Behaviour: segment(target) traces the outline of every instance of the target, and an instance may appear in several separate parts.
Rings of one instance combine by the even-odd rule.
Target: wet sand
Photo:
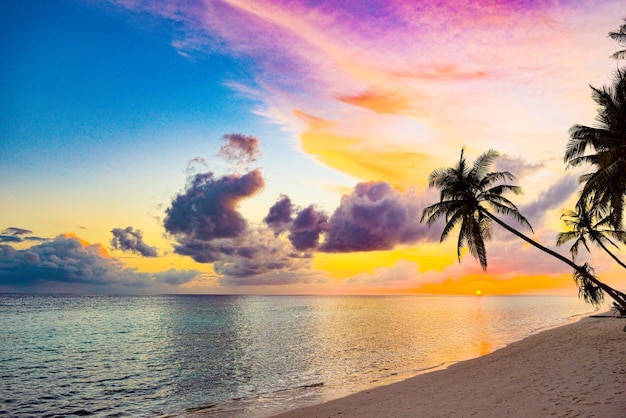
[[[321,417],[498,417],[626,417],[626,334],[623,330],[626,325],[626,318],[604,317],[588,317],[578,322],[534,335],[482,357],[454,364],[446,369],[423,374],[404,381],[360,392],[344,398],[313,406],[282,413],[277,417]]]

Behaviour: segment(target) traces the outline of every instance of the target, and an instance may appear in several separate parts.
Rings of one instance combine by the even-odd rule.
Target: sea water
[[[499,296],[483,297],[358,296],[92,296],[0,294],[0,415],[13,416],[264,416],[286,409],[323,401],[420,373],[425,370],[482,355],[541,330],[570,322],[575,316],[589,314],[594,310],[576,297]]]

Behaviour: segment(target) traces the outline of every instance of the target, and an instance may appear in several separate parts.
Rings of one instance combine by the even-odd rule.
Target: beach
[[[620,417],[626,417],[626,334],[623,330],[626,324],[626,318],[608,317],[587,317],[575,323],[538,333],[481,357],[457,363],[445,369],[422,374],[400,382],[367,390],[321,404],[274,415],[281,418],[302,417],[485,417]]]

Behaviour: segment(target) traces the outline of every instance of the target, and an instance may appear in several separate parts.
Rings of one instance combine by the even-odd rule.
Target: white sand
[[[318,405],[283,413],[279,417],[467,417],[597,417],[626,418],[626,332],[622,331],[626,323],[626,318],[585,318],[577,323],[539,333],[482,357],[454,364],[447,369],[424,374],[390,385],[376,388]]]

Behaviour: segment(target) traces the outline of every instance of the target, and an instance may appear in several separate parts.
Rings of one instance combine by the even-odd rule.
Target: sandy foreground
[[[401,382],[368,390],[322,404],[282,413],[278,417],[467,417],[605,417],[626,418],[626,334],[623,330],[626,325],[626,318],[601,318],[589,317],[573,324],[539,333],[482,357],[454,364],[446,369],[423,374]]]

